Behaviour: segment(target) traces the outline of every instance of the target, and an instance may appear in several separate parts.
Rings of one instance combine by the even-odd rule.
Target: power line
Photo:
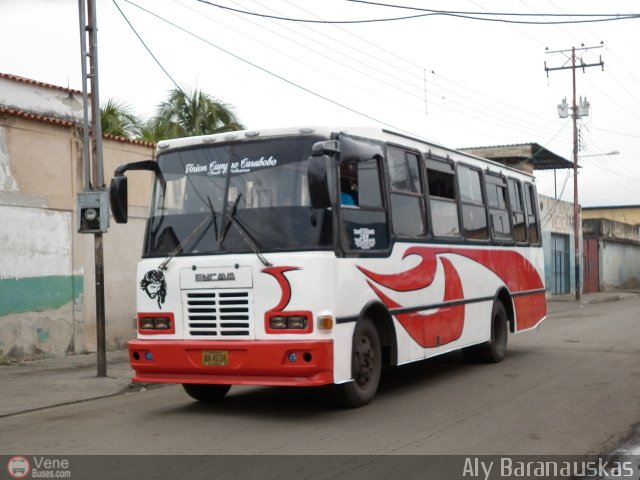
[[[388,123],[343,104],[292,81],[240,56],[215,44],[188,30],[135,3],[130,0],[124,0],[124,1],[158,19],[218,50],[230,56],[263,72],[312,95],[346,110],[402,133],[406,133],[414,136],[419,137],[416,133],[410,132]]]
[[[522,119],[522,111],[517,107],[510,107],[517,111],[516,115],[505,114],[501,116],[491,115],[491,113],[496,113],[496,109],[493,104],[482,110],[476,109],[470,106],[472,104],[482,104],[473,99],[468,98],[455,91],[439,86],[449,93],[469,101],[466,103],[462,103],[449,99],[444,103],[437,100],[430,100],[434,105],[438,105],[445,110],[452,112],[462,118],[467,117],[475,118],[486,124],[488,119],[489,122],[499,127],[514,127],[517,125],[521,125],[520,131],[528,133],[537,128],[545,137],[550,132],[550,127],[544,126],[536,126],[531,122],[527,122]],[[307,49],[331,61],[335,62],[343,68],[348,68],[364,76],[369,80],[380,82],[387,87],[395,89],[419,101],[421,106],[423,102],[422,95],[415,94],[394,84],[355,68],[350,64],[339,61],[333,56],[326,55],[300,41],[294,40],[290,36],[284,35],[279,31],[275,31],[265,26],[246,18],[234,12],[229,13],[239,17],[243,20],[268,31],[286,40],[291,42],[298,47]],[[351,77],[350,75],[337,77],[328,72],[332,70],[327,68],[324,63],[322,71],[317,67],[285,53],[286,49],[275,49],[268,44],[263,42],[265,48],[269,48],[275,51],[279,54],[287,57],[310,68],[321,71],[325,75],[331,76],[341,82],[353,86],[378,98],[385,98],[395,104],[417,112],[423,110],[418,108],[416,104],[409,105],[396,98],[391,99],[382,94],[364,89],[361,84],[356,85],[344,79]],[[214,19],[202,12],[195,10],[181,2],[177,2],[185,8],[187,8],[215,23],[225,26],[225,22],[220,22]],[[353,62],[365,65],[365,64],[352,56],[348,55],[338,49],[336,52]],[[297,35],[303,36],[305,41],[311,40],[309,35],[305,35],[283,25],[283,28],[292,32]],[[405,81],[404,83],[418,90],[424,87]],[[375,56],[369,55],[369,57],[384,64],[386,68],[387,63]],[[327,48],[332,49],[326,43],[320,42],[315,42]],[[384,72],[388,69],[383,67],[375,71]],[[462,110],[454,108],[450,105],[455,105],[462,108]],[[447,122],[453,124],[460,128],[460,124],[453,122]],[[305,29],[311,29],[307,25],[302,25]],[[394,76],[397,81],[401,80],[400,77]],[[435,114],[431,113],[436,118],[442,118]],[[263,7],[265,6],[258,2],[254,2]],[[475,111],[476,115],[468,114]],[[505,116],[510,118],[510,120],[504,119]],[[420,77],[422,84],[424,78]],[[349,45],[342,42],[341,45]],[[462,127],[468,130],[470,127]],[[359,39],[360,37],[352,35]]]
[[[517,107],[511,107],[518,111],[516,115],[505,114],[512,119],[509,121],[486,112],[496,112],[495,105],[490,105],[488,109],[482,110],[471,107],[470,103],[476,103],[481,106],[486,106],[474,99],[470,99],[456,91],[437,85],[435,85],[448,93],[456,95],[469,103],[463,103],[448,99],[448,102],[465,110],[462,111],[451,107],[437,100],[431,100],[431,103],[442,106],[441,107],[454,113],[478,119],[484,122],[484,118],[489,118],[494,125],[514,127],[514,125],[520,124],[524,129],[520,129],[521,132],[530,131],[533,127],[531,123],[522,120],[521,109]],[[368,79],[378,81],[383,83],[387,86],[401,91],[422,102],[423,96],[406,91],[393,84],[372,76],[365,74]],[[393,78],[400,81],[418,90],[424,91],[424,85],[417,85],[404,80],[399,77],[394,76]],[[360,73],[363,73],[347,64],[337,62],[341,65]],[[351,60],[359,63],[363,63],[351,56],[347,56],[342,52],[338,52]],[[369,55],[369,57],[386,65],[386,62],[376,57]],[[541,132],[543,128],[546,135],[551,128],[545,127],[539,127]],[[419,112],[418,107],[403,105]],[[468,115],[469,111],[474,112],[480,115]],[[324,56],[330,60],[335,61],[333,57]],[[377,70],[384,72],[385,68]],[[257,4],[263,6],[255,0],[253,0]],[[421,80],[424,82],[424,75]],[[395,98],[394,102],[399,102]],[[359,39],[360,37],[353,35]],[[304,27],[308,29],[311,27]]]
[[[544,131],[543,135],[547,135],[550,131],[551,127],[540,125],[534,126],[532,122],[525,121],[522,117],[523,113],[521,107],[512,106],[500,101],[487,96],[485,94],[472,90],[475,94],[488,98],[493,102],[497,102],[514,110],[514,114],[507,113],[503,110],[496,109],[495,104],[488,105],[478,101],[477,99],[468,97],[460,93],[458,89],[454,90],[440,85],[435,81],[433,85],[447,93],[447,103],[439,102],[438,98],[444,99],[445,95],[433,93],[434,100],[430,100],[430,102],[454,113],[468,116],[466,113],[451,107],[446,104],[449,103],[470,111],[478,113],[480,117],[476,115],[471,116],[484,121],[481,117],[489,118],[492,123],[501,127],[507,125],[512,127],[518,123],[528,131],[537,129],[540,132]],[[420,95],[408,92],[394,84],[385,81],[371,75],[367,75],[368,79],[381,82],[390,87],[407,94],[423,103],[424,83],[424,74],[425,68],[414,64],[408,60],[402,59],[413,66],[419,67],[422,74],[420,76],[416,74],[392,65],[393,67],[410,76],[421,83],[419,85],[408,81],[400,77],[386,73],[388,69],[389,63],[381,59],[362,50],[355,48],[350,44],[334,40],[341,45],[352,49],[374,60],[382,63],[385,67],[375,70],[379,73],[389,76],[396,81],[399,81],[419,91]],[[350,32],[339,26],[334,27],[340,30],[347,33],[351,36],[381,50],[385,53],[397,58],[397,54],[384,49],[376,44]],[[346,57],[351,61],[366,65],[353,56],[347,55],[340,48],[335,53]],[[454,82],[444,77],[439,77],[448,82],[454,84],[459,87],[469,90],[466,86]],[[461,98],[467,103],[458,102],[449,98],[450,95]],[[296,5],[294,6],[310,15],[321,18],[310,12]],[[483,110],[477,109],[469,106],[474,103],[486,109]],[[343,62],[337,62],[333,56],[325,57],[344,66]],[[347,69],[348,68],[361,73],[358,69],[354,69],[351,65],[346,64]],[[538,119],[542,119],[548,125],[546,117],[537,116]],[[310,26],[302,25],[306,29],[315,32]],[[501,116],[492,115],[487,112],[498,113],[502,113]],[[255,0],[252,1],[262,7],[266,7]],[[271,8],[269,9],[273,12],[280,13]],[[502,117],[507,117],[511,120],[507,121]],[[309,40],[308,36],[304,36],[305,40]],[[324,46],[328,46],[321,42],[317,42]],[[435,77],[435,72],[431,72]],[[525,132],[522,128],[520,131]],[[414,110],[419,111],[415,107]]]
[[[236,12],[241,14],[255,16],[263,18],[300,23],[331,24],[358,24],[367,23],[386,22],[404,20],[436,15],[435,13],[429,13],[419,14],[401,17],[375,19],[353,20],[335,20],[331,21],[307,19],[293,18],[264,14],[237,9],[230,7],[216,4],[207,0],[196,0],[199,2],[225,10]]]
[[[640,15],[632,14],[579,14],[571,16],[584,17],[598,17],[581,20],[555,21],[531,21],[503,19],[499,16],[519,16],[523,17],[530,16],[542,16],[538,14],[487,12],[461,12],[441,10],[434,10],[377,3],[360,0],[346,0],[353,2],[389,7],[402,8],[426,12],[424,13],[406,16],[374,19],[346,20],[325,20],[294,18],[253,12],[234,8],[214,3],[208,0],[196,0],[200,2],[218,8],[246,15],[256,16],[263,18],[300,23],[331,24],[356,24],[398,21],[434,16],[446,16],[493,22],[535,25],[553,25],[604,22],[640,18]],[[543,14],[547,16],[565,17],[570,15],[560,14]],[[491,15],[495,18],[482,17],[483,15]]]
[[[457,128],[475,132],[485,137],[491,136],[497,132],[504,131],[504,126],[514,127],[520,123],[523,113],[529,117],[541,119],[545,120],[545,126],[540,122],[529,122],[520,129],[520,131],[529,133],[539,128],[542,134],[543,128],[547,133],[550,129],[547,121],[540,116],[532,115],[518,107],[514,107],[508,104],[492,98],[481,92],[475,92],[483,97],[488,99],[492,102],[489,108],[484,111],[480,112],[476,109],[468,107],[471,104],[457,102],[449,98],[445,101],[441,101],[437,99],[430,100],[434,105],[455,115],[457,119],[472,118],[480,120],[484,126],[489,124],[501,127],[497,129],[481,128],[487,131],[481,132],[473,128],[467,124],[461,125],[459,121],[455,121],[454,119],[444,118],[436,112],[431,111],[430,115],[441,123],[445,123],[456,126]],[[286,82],[310,93],[335,105],[339,106],[359,115],[379,123],[387,125],[397,130],[402,130],[396,127],[381,121],[372,115],[366,114],[357,109],[340,102],[334,99],[318,93],[293,81],[287,81],[288,79],[269,71],[264,67],[256,66],[264,71]],[[474,91],[473,89],[440,75],[436,75],[434,71],[431,71],[433,78],[438,78],[459,87],[452,90],[437,82],[430,81],[436,89],[443,89],[451,94],[447,96],[453,98],[454,95],[459,98],[468,99],[460,93],[460,89]],[[418,100],[418,96],[376,77],[370,75],[357,69],[354,69],[371,80],[379,81],[408,95]],[[495,102],[497,102],[509,108],[515,109],[519,115],[496,116]],[[424,98],[420,95],[420,107],[404,104],[398,98],[394,98],[394,103],[401,104],[405,107],[413,110],[423,112],[422,107]],[[409,60],[403,59],[392,52],[388,52],[381,48],[381,50],[405,61],[410,64],[415,65]],[[417,91],[419,87],[413,83],[406,82],[406,84]],[[482,105],[483,103],[477,101],[475,97],[469,101],[473,104]],[[298,42],[290,37],[284,37],[289,41],[298,43],[296,45],[300,45],[304,42]],[[255,66],[255,64],[244,59],[237,55],[236,57],[249,64]],[[370,57],[380,62],[386,62],[375,55]],[[352,42],[345,42],[341,44],[346,47],[350,47]],[[208,43],[216,48],[220,48],[201,38],[197,37],[202,41]],[[452,108],[452,104],[462,107],[462,109]],[[263,42],[264,46],[270,48],[269,42]],[[326,48],[332,48],[324,43],[319,44]],[[469,115],[474,111],[479,112],[479,115]],[[341,27],[337,25],[333,27],[344,31]],[[316,49],[311,49],[316,53],[323,55]],[[421,84],[423,81],[423,75],[419,77]],[[379,71],[383,72],[388,69],[380,68]],[[379,97],[380,95],[373,92],[368,92]],[[352,59],[355,57],[347,55],[346,58]],[[325,74],[332,69],[324,69]],[[353,69],[351,65],[347,64],[346,67]],[[221,49],[227,53],[233,55],[233,53]],[[513,119],[513,121],[506,120],[507,117]],[[358,85],[358,88],[362,89],[362,85]],[[177,27],[184,31],[185,28]],[[267,30],[273,32],[273,30],[267,28]],[[294,58],[295,62],[300,60]],[[188,30],[186,33],[192,34]],[[423,66],[420,71],[424,71]],[[396,75],[395,78],[401,78]],[[405,69],[400,71],[406,72]],[[411,135],[418,136],[414,133]],[[371,44],[378,48],[375,44]],[[346,64],[342,63],[343,67]],[[400,69],[401,67],[394,67]],[[302,46],[309,48],[305,45]]]
[[[116,0],[113,0],[113,4],[115,5],[117,9],[131,29],[141,43],[153,59],[160,68],[171,81],[178,90],[182,91],[181,87],[177,83],[160,62],[147,45],[138,33],[126,16],[119,6]]]
[[[345,0],[349,2],[394,8],[425,12],[440,15],[495,22],[523,24],[553,25],[562,24],[573,24],[612,21],[627,19],[640,18],[640,14],[556,14],[558,13],[544,14],[511,13],[505,12],[478,12],[438,10],[408,6],[381,3],[364,0]],[[541,16],[556,17],[571,17],[588,18],[585,20],[577,20],[552,22],[546,21],[542,22],[538,21],[523,21],[509,20],[497,18],[487,18],[484,16],[502,17],[537,17]]]

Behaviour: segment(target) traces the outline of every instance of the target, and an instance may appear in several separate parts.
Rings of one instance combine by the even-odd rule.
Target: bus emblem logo
[[[195,274],[195,281],[198,282],[223,281],[235,281],[235,276],[234,272],[220,272],[222,273],[217,273]]]

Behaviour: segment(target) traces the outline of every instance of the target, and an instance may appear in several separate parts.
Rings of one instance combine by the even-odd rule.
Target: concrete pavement
[[[77,403],[108,396],[132,392],[145,386],[131,383],[132,372],[128,363],[128,355],[125,350],[107,353],[107,377],[97,377],[97,366],[96,354],[76,355],[15,363],[0,367],[0,418],[17,414],[56,406]],[[583,294],[580,302],[575,301],[573,296],[555,296],[549,303],[549,316],[553,316],[554,311],[565,311],[569,308],[579,308],[587,304],[615,301],[638,297],[638,292],[625,292],[616,291]]]
[[[107,352],[107,377],[97,377],[97,354],[76,355],[15,363],[8,365],[0,366],[0,417],[56,406],[70,404],[123,393],[144,386],[131,384],[132,371],[128,363],[128,353],[125,351]]]

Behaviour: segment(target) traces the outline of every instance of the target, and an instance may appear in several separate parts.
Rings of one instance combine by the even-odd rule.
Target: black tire
[[[346,383],[334,386],[334,398],[340,405],[350,408],[355,408],[363,406],[371,402],[377,391],[380,380],[382,368],[382,355],[380,338],[377,329],[371,320],[365,317],[357,322],[353,337],[352,358],[352,372],[353,380]]]
[[[491,339],[484,343],[462,349],[466,360],[476,363],[498,363],[502,361],[506,355],[509,331],[507,315],[504,305],[501,301],[496,301],[493,306],[491,320]]]
[[[231,387],[230,385],[204,384],[182,384],[182,387],[189,396],[198,401],[208,403],[219,401],[227,394]]]

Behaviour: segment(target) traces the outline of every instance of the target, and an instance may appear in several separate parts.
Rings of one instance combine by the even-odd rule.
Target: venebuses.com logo
[[[68,459],[62,459],[56,458],[54,459],[41,456],[35,456],[28,458],[24,456],[13,456],[8,460],[7,467],[7,471],[12,479],[22,479],[27,478],[30,474],[30,478],[47,478],[66,479],[71,478],[70,463]]]

